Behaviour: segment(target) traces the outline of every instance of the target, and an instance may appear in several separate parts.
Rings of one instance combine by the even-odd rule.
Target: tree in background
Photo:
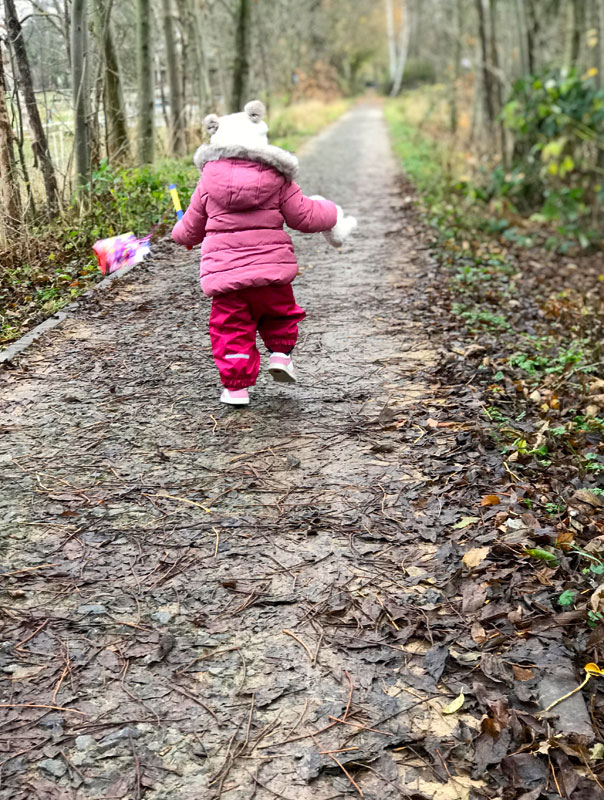
[[[81,187],[90,181],[90,148],[88,122],[88,97],[89,93],[88,80],[87,25],[86,16],[86,0],[72,0],[71,31],[72,87],[74,115],[74,144],[77,187]]]
[[[59,204],[59,195],[55,172],[50,154],[46,134],[41,119],[35,95],[31,70],[23,36],[22,27],[16,9],[14,0],[4,0],[6,19],[10,45],[15,57],[20,81],[20,87],[23,93],[32,139],[32,147],[35,163],[41,170],[44,181],[48,211],[50,215],[54,215],[58,210]]]
[[[233,72],[233,82],[230,103],[230,107],[233,112],[241,111],[246,100],[248,88],[250,71],[249,54],[251,12],[250,5],[250,0],[238,0],[235,48],[235,60]]]
[[[137,65],[139,113],[138,120],[138,160],[141,164],[152,163],[154,152],[154,102],[153,79],[151,51],[151,0],[137,0]]]
[[[111,22],[111,14],[113,6],[113,0],[95,0],[95,31],[102,57],[104,69],[103,96],[106,127],[107,157],[114,163],[127,163],[130,159],[130,145],[128,135],[126,115],[123,98],[120,64],[112,33]]]
[[[166,50],[166,59],[169,87],[170,111],[170,152],[176,155],[183,155],[186,148],[182,102],[180,70],[174,34],[171,0],[162,0],[163,22]]]
[[[0,44],[0,189],[2,193],[2,224],[5,236],[9,237],[21,224],[21,204],[14,155],[13,142],[14,136],[10,122],[6,100],[6,87],[4,71],[2,47]]]

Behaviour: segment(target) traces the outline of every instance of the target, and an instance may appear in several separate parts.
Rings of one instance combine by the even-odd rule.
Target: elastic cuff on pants
[[[295,347],[296,341],[282,341],[275,341],[265,342],[265,345],[270,352],[282,352],[286,354],[290,353]]]
[[[250,388],[250,387],[255,385],[256,381],[249,379],[244,380],[222,381],[223,387],[232,390],[237,390]]]

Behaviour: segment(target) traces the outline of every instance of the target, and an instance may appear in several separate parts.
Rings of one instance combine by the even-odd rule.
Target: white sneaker
[[[268,367],[268,370],[276,382],[289,383],[295,383],[296,380],[292,357],[283,353],[274,352],[271,355]]]
[[[248,391],[247,389],[231,390],[225,388],[220,399],[222,403],[237,406],[249,405],[250,401]]]

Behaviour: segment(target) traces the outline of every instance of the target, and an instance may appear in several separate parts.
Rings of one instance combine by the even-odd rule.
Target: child
[[[172,237],[178,243],[189,247],[202,242],[201,285],[205,294],[211,297],[210,334],[214,359],[224,386],[221,401],[231,405],[249,405],[248,388],[256,384],[261,357],[256,346],[257,331],[271,354],[268,369],[277,382],[296,382],[291,353],[297,341],[298,324],[305,316],[305,311],[296,304],[291,285],[299,270],[291,240],[282,225],[307,233],[324,231],[331,244],[338,247],[356,226],[355,218],[345,216],[337,205],[320,197],[306,198],[294,180],[299,165],[295,156],[267,142],[268,127],[262,120],[266,110],[260,101],[251,101],[243,112],[221,117],[210,115],[203,122],[211,136],[210,145],[201,145],[193,160],[202,174],[185,215],[172,230]]]

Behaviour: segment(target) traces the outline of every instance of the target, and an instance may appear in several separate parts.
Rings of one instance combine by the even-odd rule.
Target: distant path
[[[446,544],[438,502],[427,503],[426,468],[455,445],[447,435],[423,438],[433,398],[421,372],[436,359],[429,333],[409,318],[424,257],[404,212],[397,170],[379,104],[358,106],[303,151],[300,180],[305,192],[325,194],[359,217],[359,232],[341,254],[330,249],[321,237],[294,236],[303,273],[296,283],[297,300],[309,311],[295,359],[300,381],[294,389],[277,386],[263,374],[248,410],[234,411],[218,405],[219,387],[207,336],[209,303],[198,290],[198,254],[163,244],[148,267],[137,270],[27,351],[13,370],[0,374],[0,515],[3,570],[19,573],[4,579],[4,637],[5,703],[38,705],[4,711],[1,760],[20,752],[2,768],[1,798],[105,798],[267,800],[333,800],[359,794],[338,764],[322,751],[333,751],[367,798],[467,797],[468,778],[457,778],[453,794],[436,794],[447,775],[435,751],[450,752],[449,736],[460,720],[437,713],[454,695],[438,686],[441,630],[455,631],[434,578],[436,549]],[[479,721],[461,715],[474,729]]]

